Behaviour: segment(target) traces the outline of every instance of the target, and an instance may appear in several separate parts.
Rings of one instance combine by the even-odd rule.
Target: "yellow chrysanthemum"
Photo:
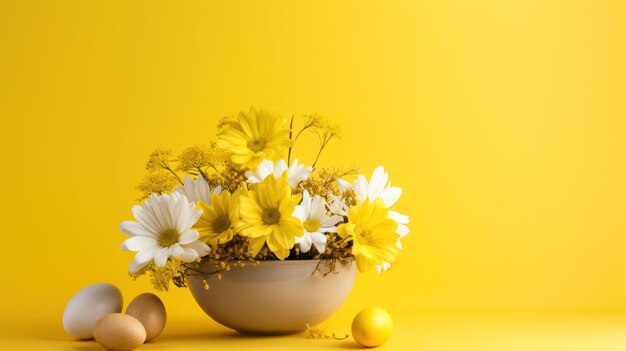
[[[195,229],[199,231],[200,236],[199,240],[209,243],[212,246],[225,243],[231,240],[236,233],[235,227],[239,219],[239,208],[238,198],[239,196],[237,192],[231,195],[229,191],[222,191],[219,195],[215,193],[211,193],[211,200],[209,205],[201,201],[198,202],[199,207],[203,210],[203,214],[196,224]]]
[[[290,129],[286,120],[273,112],[251,108],[249,113],[240,112],[236,119],[223,124],[218,134],[217,146],[224,152],[229,155],[232,162],[243,168],[254,169],[263,159],[276,160],[282,158],[290,145],[289,133]]]
[[[271,175],[265,178],[263,182],[255,184],[253,188],[240,197],[240,223],[238,227],[239,234],[250,238],[249,251],[250,255],[256,255],[265,242],[271,251],[281,260],[287,257],[291,248],[295,245],[295,237],[304,235],[304,229],[302,223],[298,217],[294,216],[296,209],[301,211],[301,207],[296,207],[300,200],[300,195],[292,195],[292,188],[287,179],[286,173],[278,179]]]
[[[362,272],[366,271],[377,265],[381,265],[385,262],[390,263],[394,263],[397,253],[396,243],[400,236],[396,233],[397,227],[397,223],[392,219],[388,218],[389,212],[382,199],[378,198],[373,203],[369,201],[365,201],[350,208],[348,212],[348,222],[343,224],[338,227],[338,234],[344,238],[349,237],[353,242],[352,252],[355,257],[358,269]]]

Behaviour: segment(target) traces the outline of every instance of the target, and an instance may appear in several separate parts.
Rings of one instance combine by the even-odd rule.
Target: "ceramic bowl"
[[[336,273],[321,274],[329,270],[325,267],[326,261],[314,260],[294,260],[290,261],[263,261],[256,265],[247,265],[243,267],[234,267],[222,274],[222,279],[218,280],[216,276],[190,276],[189,287],[194,298],[207,315],[220,324],[243,333],[272,335],[297,333],[305,330],[307,323],[315,325],[330,317],[346,300],[354,284],[357,272],[356,265],[353,261],[346,266],[336,263]],[[207,279],[210,288],[205,290],[203,279]],[[321,272],[316,270],[318,263]]]

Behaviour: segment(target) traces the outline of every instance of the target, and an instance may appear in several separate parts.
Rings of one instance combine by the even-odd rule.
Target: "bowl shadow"
[[[228,329],[222,329],[220,330],[201,331],[181,332],[174,332],[163,335],[154,340],[160,343],[171,341],[181,341],[218,340],[226,341],[231,340],[235,341],[239,340],[270,339],[280,339],[298,337],[305,337],[303,332],[286,335],[259,335],[239,332]]]

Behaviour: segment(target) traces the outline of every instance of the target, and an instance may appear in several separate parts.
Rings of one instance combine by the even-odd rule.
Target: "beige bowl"
[[[296,333],[305,330],[307,323],[315,325],[330,317],[343,303],[352,289],[356,276],[356,266],[352,261],[346,268],[337,262],[336,266],[337,274],[330,273],[324,278],[320,272],[315,270],[319,260],[295,260],[291,261],[264,261],[255,266],[233,267],[230,271],[224,272],[221,281],[214,274],[207,279],[210,287],[207,291],[203,283],[204,276],[193,276],[189,278],[189,285],[192,295],[203,310],[218,323],[244,333],[275,335]],[[327,272],[323,260],[319,266],[322,272]]]

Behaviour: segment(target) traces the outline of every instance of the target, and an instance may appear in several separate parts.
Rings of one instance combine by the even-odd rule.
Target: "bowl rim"
[[[322,261],[329,261],[332,259],[301,259],[297,260],[263,260],[255,261],[255,264],[246,264],[245,267],[252,266],[307,266],[316,265]],[[352,258],[351,263],[354,262]]]
[[[258,265],[273,266],[281,266],[283,265],[294,266],[303,265],[301,266],[307,265],[316,264],[321,261],[328,261],[328,259],[303,259],[301,260],[271,260],[257,261]]]

